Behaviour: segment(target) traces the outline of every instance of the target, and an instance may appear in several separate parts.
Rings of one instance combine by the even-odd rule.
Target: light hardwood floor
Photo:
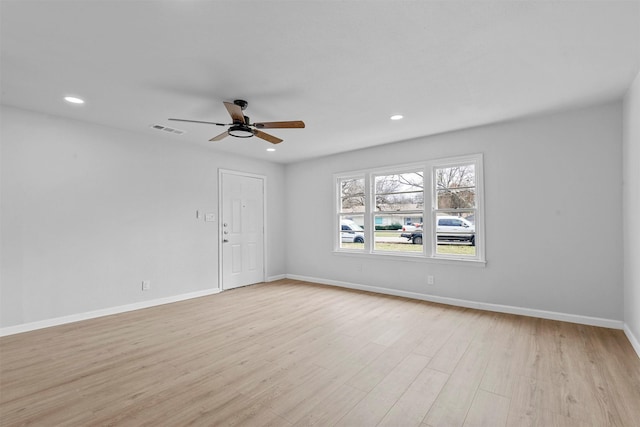
[[[0,338],[0,418],[2,426],[25,425],[119,425],[180,426],[184,425],[359,426],[640,426],[640,361],[622,331],[454,307],[288,280],[231,290],[217,295]]]

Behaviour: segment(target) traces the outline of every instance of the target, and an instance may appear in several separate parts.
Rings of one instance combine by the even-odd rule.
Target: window
[[[433,247],[435,255],[446,257],[468,257],[473,259],[478,258],[477,244],[477,234],[475,224],[475,219],[478,215],[477,210],[477,168],[478,160],[469,158],[454,160],[449,163],[439,162],[432,167],[434,226],[431,231],[431,235],[436,237]]]
[[[364,223],[365,207],[365,180],[363,176],[347,177],[338,179],[339,202],[338,215],[339,247],[343,249],[364,251],[365,234],[363,227]]]
[[[374,237],[375,235],[373,250],[378,251],[401,252],[422,252],[422,246],[401,244],[398,230],[402,229],[404,218],[422,215],[424,211],[424,168],[391,174],[373,174],[374,189],[373,206]]]
[[[353,252],[371,255],[386,255],[473,261],[484,261],[482,154],[468,156],[430,161],[418,164],[336,175],[337,208],[336,213],[336,251],[341,252]]]

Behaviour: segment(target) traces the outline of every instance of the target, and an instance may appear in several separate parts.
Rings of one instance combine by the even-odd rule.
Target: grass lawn
[[[377,250],[383,251],[404,252],[422,252],[423,248],[422,245],[413,244],[408,241],[405,243],[392,243],[382,242],[376,243],[375,248]]]
[[[461,245],[450,244],[446,245],[437,245],[437,254],[450,254],[459,255],[476,256],[476,250],[475,246],[465,245]]]
[[[420,253],[423,249],[422,245],[414,244],[403,238],[401,242],[377,242],[375,245],[375,250],[380,251],[397,252]],[[451,255],[472,256],[476,256],[476,247],[465,244],[438,244],[436,251],[438,255]],[[399,238],[402,232],[398,230],[375,230],[376,241],[378,239]],[[364,243],[342,243],[342,248],[349,249],[364,249]]]

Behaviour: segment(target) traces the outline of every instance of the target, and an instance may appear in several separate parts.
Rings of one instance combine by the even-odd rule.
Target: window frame
[[[483,266],[486,264],[485,251],[484,202],[484,176],[483,165],[484,161],[482,153],[428,160],[422,162],[396,165],[333,174],[334,190],[334,230],[339,231],[334,233],[334,253],[341,255],[352,255],[377,258],[386,257],[391,259],[414,260],[442,263],[460,263]],[[398,174],[423,171],[423,209],[406,211],[412,215],[421,215],[423,219],[423,251],[407,252],[375,250],[375,217],[380,214],[375,208],[375,180],[377,176]],[[436,227],[436,214],[443,209],[437,209],[437,192],[435,186],[435,174],[437,169],[473,164],[475,177],[475,197],[474,220],[476,240],[476,256],[437,254]],[[363,248],[341,248],[340,220],[345,215],[341,210],[341,181],[346,179],[364,179],[365,209],[363,213],[365,241]]]

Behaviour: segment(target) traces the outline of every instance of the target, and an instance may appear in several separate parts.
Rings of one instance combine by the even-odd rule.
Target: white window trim
[[[334,232],[334,254],[361,257],[376,259],[391,259],[404,261],[477,266],[486,266],[484,212],[484,182],[483,157],[482,153],[468,155],[427,160],[423,162],[388,166],[377,168],[359,170],[333,174],[334,196],[334,230],[340,230],[340,189],[339,182],[343,179],[365,179],[365,207],[364,218],[365,240],[363,249],[341,248],[341,232]],[[371,184],[376,176],[387,174],[397,174],[405,172],[413,172],[419,169],[423,170],[424,186],[424,209],[422,213],[424,222],[423,229],[423,252],[405,253],[375,250],[372,241],[375,232],[372,218],[376,213],[373,205],[375,188]],[[476,253],[474,257],[440,254],[436,254],[435,229],[434,225],[435,211],[435,188],[433,184],[435,169],[469,163],[475,164],[476,192],[476,207],[475,230],[478,237],[476,241]]]

